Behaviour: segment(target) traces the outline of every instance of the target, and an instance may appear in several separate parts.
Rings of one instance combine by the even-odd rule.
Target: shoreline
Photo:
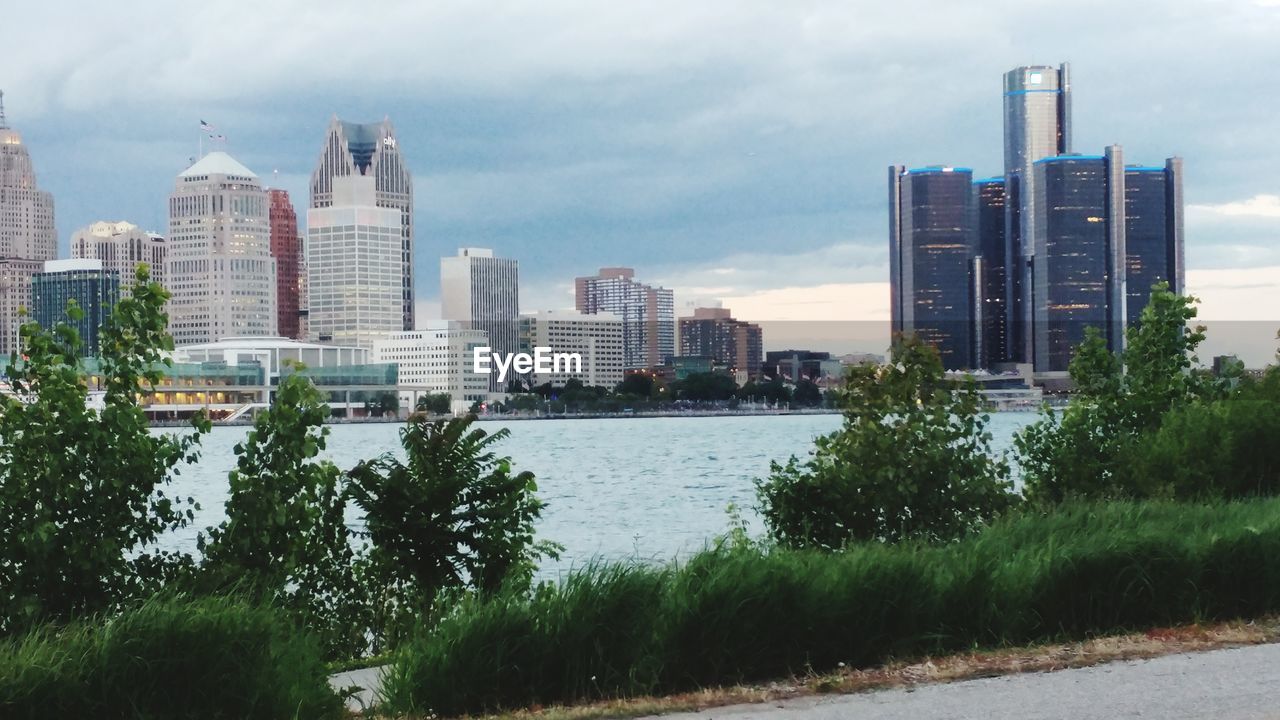
[[[482,414],[477,416],[477,422],[560,420],[623,419],[681,417],[777,416],[798,415],[839,415],[842,411],[826,408],[803,408],[799,409],[712,410],[698,411],[649,411],[626,413],[602,413],[532,414]],[[408,417],[391,417],[331,418],[325,421],[325,425],[381,424],[404,423]],[[149,423],[154,428],[188,427],[190,420],[154,420]],[[247,416],[228,422],[213,422],[214,427],[232,427],[251,426],[254,418]],[[433,419],[445,419],[455,416],[449,415],[427,416]]]

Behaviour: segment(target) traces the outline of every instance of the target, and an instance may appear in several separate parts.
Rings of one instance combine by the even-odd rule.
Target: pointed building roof
[[[207,154],[202,158],[178,176],[183,178],[208,175],[233,175],[247,177],[256,179],[258,176],[238,161],[223,151],[215,151]]]

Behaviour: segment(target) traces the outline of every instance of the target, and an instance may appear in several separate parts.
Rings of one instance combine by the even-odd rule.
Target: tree
[[[1196,362],[1194,351],[1205,338],[1203,327],[1187,327],[1196,315],[1195,298],[1176,295],[1163,282],[1156,285],[1138,323],[1127,330],[1125,349],[1120,354],[1110,350],[1098,330],[1090,327],[1068,367],[1077,392],[1072,402],[1061,414],[1047,408],[1043,417],[1014,437],[1027,497],[1043,503],[1058,503],[1070,497],[1092,498],[1159,495],[1165,480],[1133,472],[1130,460],[1132,449],[1143,435],[1158,430],[1167,414],[1190,403],[1220,395],[1219,384],[1191,370]]]
[[[499,457],[491,447],[510,433],[504,429],[492,434],[473,426],[475,416],[445,420],[412,419],[400,433],[408,464],[388,454],[359,464],[349,472],[347,495],[364,512],[365,536],[372,542],[367,565],[370,585],[379,591],[374,633],[380,642],[394,642],[418,616],[429,615],[431,606],[442,591],[469,588],[485,594],[495,592],[505,581],[528,585],[538,559],[557,552],[552,544],[534,542],[534,525],[545,504],[537,498],[534,476],[529,472],[513,473],[509,457]]]
[[[431,393],[418,398],[415,408],[417,412],[425,412],[438,415],[449,414],[452,408],[452,399],[450,394],[446,393]]]
[[[329,429],[323,425],[330,412],[321,392],[301,372],[294,372],[282,380],[270,409],[258,415],[245,440],[235,446],[238,466],[229,474],[229,497],[226,503],[226,520],[216,528],[208,528],[209,542],[200,539],[208,570],[217,584],[242,583],[255,593],[290,612],[324,639],[330,657],[352,657],[364,651],[362,606],[352,572],[353,554],[344,517],[345,503],[339,483],[341,472],[331,461],[315,459],[325,448]]]
[[[803,379],[796,385],[792,399],[792,403],[800,407],[817,407],[823,404],[823,395],[821,389],[811,380]]]
[[[194,433],[153,435],[138,402],[139,391],[156,385],[171,362],[164,353],[173,348],[163,308],[168,295],[141,267],[131,292],[117,303],[100,332],[101,356],[95,370],[105,392],[101,411],[87,408],[89,369],[82,358],[79,334],[67,323],[46,331],[33,322],[21,326],[18,349],[11,356],[5,373],[16,397],[0,396],[0,633],[48,620],[59,621],[81,614],[108,610],[126,600],[148,594],[193,566],[189,555],[155,550],[160,534],[186,526],[193,516],[194,501],[166,496],[164,490],[182,463],[195,461],[201,434],[209,430],[209,422],[199,415],[192,423]],[[73,321],[83,316],[73,303],[68,310]]]
[[[836,549],[855,541],[877,540],[892,542],[906,539],[953,540],[1004,511],[1013,503],[1007,463],[992,455],[981,398],[974,385],[947,380],[937,350],[911,338],[897,345],[895,362],[885,365],[859,365],[848,369],[844,388],[837,392],[845,416],[841,429],[818,439],[810,458],[802,463],[793,457],[785,464],[773,463],[771,477],[757,483],[757,498],[771,537],[782,546]]]
[[[725,401],[733,397],[737,387],[732,377],[725,373],[719,372],[707,372],[705,373],[693,373],[677,383],[673,390],[677,399],[695,402],[720,402]]]
[[[616,389],[617,394],[636,396],[642,398],[652,398],[656,393],[656,384],[653,377],[647,373],[633,372],[626,375]]]

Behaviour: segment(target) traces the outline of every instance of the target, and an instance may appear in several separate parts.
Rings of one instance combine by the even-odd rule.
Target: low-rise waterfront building
[[[398,389],[401,408],[413,411],[420,399],[428,395],[449,394],[452,412],[465,413],[475,402],[487,402],[490,398],[490,378],[488,374],[474,372],[474,354],[476,349],[488,345],[488,335],[482,330],[464,327],[463,323],[448,321],[432,321],[420,330],[391,333],[373,342],[371,355],[375,362],[393,364],[398,367]]]
[[[564,365],[549,374],[540,374],[522,379],[534,386],[550,382],[552,386],[565,386],[570,379],[575,379],[590,387],[601,387],[612,390],[624,377],[625,360],[623,319],[611,313],[586,314],[568,310],[550,310],[523,314],[520,318],[520,352],[532,354],[538,347],[549,348],[552,353],[576,353],[582,361],[579,367]]]

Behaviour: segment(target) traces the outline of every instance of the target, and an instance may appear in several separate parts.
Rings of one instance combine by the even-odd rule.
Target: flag
[[[204,120],[200,120],[200,127],[202,131],[207,132],[212,132],[215,128]]]

